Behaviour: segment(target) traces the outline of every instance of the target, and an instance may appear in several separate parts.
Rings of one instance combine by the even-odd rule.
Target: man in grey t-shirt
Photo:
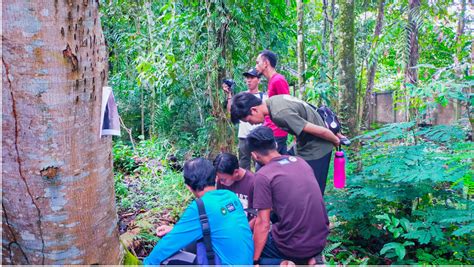
[[[272,120],[277,126],[291,134],[296,135],[297,143],[296,149],[297,155],[305,159],[312,168],[314,175],[318,181],[322,194],[324,194],[331,155],[333,146],[338,146],[340,142],[339,138],[331,131],[327,129],[321,117],[315,108],[303,101],[288,95],[282,95],[274,96],[264,101],[262,101],[252,95],[243,92],[236,95],[232,98],[231,115],[232,121],[240,120],[255,124],[261,123],[268,114]]]
[[[310,167],[303,158],[278,154],[272,130],[264,126],[259,126],[250,133],[247,138],[252,157],[259,163],[264,165],[255,175],[253,206],[259,211],[254,227],[254,262],[264,264],[278,264],[283,260],[290,260],[297,264],[314,264],[316,260],[325,246],[327,237],[329,233],[329,223],[323,199],[318,185]],[[273,209],[279,221],[273,224],[270,233],[270,213]],[[270,262],[259,262],[260,258],[269,258],[278,260]]]

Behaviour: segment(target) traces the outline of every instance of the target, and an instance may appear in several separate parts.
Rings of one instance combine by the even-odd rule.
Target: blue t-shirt
[[[213,248],[216,254],[221,259],[222,264],[231,265],[249,265],[253,264],[253,255],[254,249],[252,235],[244,210],[239,200],[233,192],[226,190],[214,190],[206,193],[202,198],[209,221],[211,232],[211,237]],[[149,256],[145,258],[143,263],[146,265],[155,265],[159,264],[189,244],[202,238],[202,232],[197,205],[194,200],[187,208],[173,229],[158,242]]]

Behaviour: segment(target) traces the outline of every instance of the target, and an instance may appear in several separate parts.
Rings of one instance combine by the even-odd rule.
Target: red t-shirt
[[[289,95],[290,94],[289,90],[289,86],[284,76],[278,73],[276,73],[276,74],[272,76],[268,83],[268,96],[269,98],[275,95],[287,94]],[[274,124],[271,120],[269,116],[266,116],[265,119],[264,125],[272,129],[273,132],[275,137],[285,137],[289,134],[287,132],[281,129]]]

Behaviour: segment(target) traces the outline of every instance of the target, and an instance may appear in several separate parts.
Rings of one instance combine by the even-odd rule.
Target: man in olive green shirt
[[[324,194],[328,171],[333,145],[338,146],[340,142],[339,138],[331,131],[327,129],[321,117],[315,108],[307,103],[289,95],[278,95],[263,101],[251,94],[243,92],[234,96],[232,100],[231,113],[231,118],[234,123],[238,123],[239,120],[247,122],[251,124],[258,124],[263,122],[265,116],[269,115],[272,121],[279,127],[291,134],[295,135],[297,140],[297,155],[305,159],[312,168],[315,175],[318,181],[322,194]]]

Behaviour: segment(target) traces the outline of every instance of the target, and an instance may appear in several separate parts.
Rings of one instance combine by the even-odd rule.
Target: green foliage
[[[349,175],[347,188],[342,190],[332,190],[327,195],[328,210],[331,215],[335,215],[339,223],[336,224],[336,241],[342,242],[341,248],[349,247],[356,243],[362,249],[357,254],[359,259],[368,255],[371,264],[387,264],[387,259],[376,260],[376,255],[384,256],[393,262],[406,264],[442,262],[446,264],[468,263],[473,254],[466,245],[472,237],[474,218],[472,214],[472,185],[473,143],[463,141],[466,133],[462,127],[441,125],[432,127],[418,128],[413,122],[405,123],[391,124],[358,137],[365,143],[360,152],[362,163],[361,171],[355,171]]]
[[[134,153],[131,147],[127,145],[123,144],[123,142],[119,141],[115,143],[114,144],[112,153],[113,155],[114,168],[116,172],[117,171],[124,173],[131,173],[136,167],[135,160],[133,159],[134,155]]]
[[[151,209],[156,208],[164,210],[171,209],[175,217],[181,213],[181,209],[190,201],[191,197],[190,193],[185,189],[184,182],[181,174],[174,171],[170,168],[168,160],[169,154],[173,151],[171,146],[165,141],[160,142],[155,139],[143,140],[137,144],[135,152],[130,146],[125,145],[120,141],[115,143],[113,151],[114,157],[115,179],[115,190],[120,209],[126,210],[131,209]]]
[[[406,254],[406,247],[411,246],[415,245],[414,244],[413,242],[405,241],[403,244],[395,242],[388,243],[384,245],[380,252],[381,255],[386,254],[387,254],[387,257],[393,257],[393,254],[397,256],[399,261],[404,259],[404,258]]]
[[[182,175],[169,168],[168,156],[174,154],[180,159],[234,149],[233,138],[235,133],[222,106],[223,95],[219,85],[221,78],[230,77],[237,81],[237,91],[246,90],[241,73],[254,65],[258,51],[268,48],[280,55],[277,70],[285,75],[292,87],[296,82],[296,1],[266,1],[256,4],[240,1],[217,0],[207,1],[145,1],[101,0],[102,23],[109,50],[109,83],[113,86],[122,119],[131,130],[133,138],[138,141],[135,150],[124,141],[115,141],[113,151],[117,203],[120,211],[149,210],[151,214],[137,216],[140,232],[132,237],[144,239],[148,247],[158,239],[153,234],[154,219],[169,216],[171,221],[177,218],[191,198],[183,183]],[[466,130],[457,125],[417,128],[415,121],[376,127],[358,138],[364,145],[359,153],[349,151],[348,186],[345,190],[331,190],[327,195],[328,210],[335,220],[330,242],[323,253],[331,264],[466,264],[473,258],[469,245],[474,225],[470,209],[474,190],[472,157],[473,143],[464,141]],[[416,85],[405,84],[404,74],[409,54],[408,33],[412,30],[407,20],[409,14],[408,1],[385,1],[384,23],[381,36],[373,38],[379,1],[355,1],[355,45],[357,101],[361,101],[365,93],[367,68],[377,61],[374,91],[394,91],[396,103],[410,99],[408,107],[422,118],[439,106],[446,106],[456,99],[465,110],[472,112],[474,98],[470,90],[474,84],[471,69],[472,34],[456,35],[458,14],[452,11],[452,2],[447,0],[422,2],[420,10],[410,13],[419,26],[420,57],[418,64],[419,80]],[[340,42],[341,22],[338,5],[331,7],[331,1],[304,1],[304,30],[306,99],[317,104],[338,106],[340,91],[337,73],[341,71],[334,56],[341,48]],[[261,80],[261,90],[266,88],[266,79]],[[458,59],[459,67],[452,61]]]
[[[123,265],[129,265],[134,266],[143,265],[141,261],[127,249],[125,247],[125,255],[123,261]]]
[[[295,33],[292,21],[287,19],[295,10],[295,4],[289,9],[285,2],[277,1],[265,3],[271,11],[271,17],[266,10],[258,5],[250,5],[245,1],[210,1],[205,4],[190,4],[185,1],[151,1],[125,2],[116,0],[103,2],[101,8],[105,35],[110,49],[110,82],[114,89],[122,118],[127,126],[131,128],[134,138],[140,136],[165,138],[180,149],[192,150],[190,154],[206,155],[216,151],[223,145],[233,145],[222,138],[228,135],[235,135],[222,107],[223,92],[220,88],[220,80],[225,77],[234,78],[237,82],[237,91],[245,90],[245,83],[241,73],[254,65],[257,53],[265,48],[270,48],[282,56],[279,64],[284,65],[292,61],[286,56],[295,42]]]

